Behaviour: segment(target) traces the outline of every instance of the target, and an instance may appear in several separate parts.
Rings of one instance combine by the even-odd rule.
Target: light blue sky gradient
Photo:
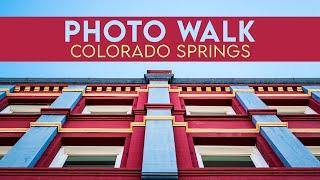
[[[58,0],[0,0],[0,16],[316,16],[320,17],[320,0],[174,0],[162,0],[158,1],[146,0]],[[240,77],[266,77],[279,78],[283,77],[292,78],[320,78],[320,62],[285,63],[281,62],[237,63],[216,62],[212,63],[159,63],[155,62],[141,63],[39,63],[5,62],[0,64],[0,77],[142,77],[147,69],[172,69],[177,77],[231,77],[235,78]]]

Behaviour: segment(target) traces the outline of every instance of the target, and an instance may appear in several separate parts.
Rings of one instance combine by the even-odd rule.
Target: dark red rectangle
[[[318,17],[4,17],[0,19],[0,61],[72,61],[76,62],[83,61],[98,61],[102,62],[115,61],[179,61],[183,62],[192,61],[208,61],[212,62],[223,61],[245,61],[249,62],[256,61],[320,61],[320,18]],[[104,25],[112,20],[116,20],[121,22],[125,25],[126,34],[122,40],[114,43],[107,40],[104,36]],[[163,39],[158,42],[151,42],[146,39],[143,32],[144,27],[147,23],[147,22],[154,20],[160,21],[165,27],[166,33]],[[180,19],[185,26],[189,21],[194,26],[197,20],[201,20],[201,24],[197,38],[193,41],[190,34],[184,43],[177,22]],[[88,42],[84,42],[83,35],[84,22],[86,19],[89,24],[89,28],[95,28],[95,21],[100,21],[100,42],[95,42],[95,36],[91,34]],[[251,43],[246,37],[243,42],[239,42],[239,22],[243,20],[245,24],[253,20],[254,22],[249,31],[255,41]],[[80,30],[78,34],[70,37],[70,42],[65,42],[65,21],[74,20],[80,24]],[[211,40],[200,42],[201,37],[207,26],[207,22],[211,22],[214,27],[220,42],[215,42]],[[126,22],[132,20],[138,20],[143,23],[137,27],[137,42],[132,42],[132,29]],[[222,42],[223,36],[223,21],[228,21],[228,35],[238,38],[236,42]],[[157,36],[160,32],[159,27],[151,26],[148,32],[153,36]],[[109,30],[110,35],[115,36],[119,35],[120,31],[118,27],[112,26]],[[145,53],[153,54],[152,47],[159,48],[159,53],[155,52],[153,56],[147,57]],[[179,45],[183,51],[177,49]],[[189,46],[191,52],[187,51]],[[171,52],[166,56],[168,50]],[[182,52],[186,53],[184,57]],[[143,52],[147,48],[147,52]]]

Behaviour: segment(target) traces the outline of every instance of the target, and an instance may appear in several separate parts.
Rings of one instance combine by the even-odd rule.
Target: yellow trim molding
[[[179,89],[171,89],[170,87],[169,92],[181,93],[180,92],[182,91]]]
[[[61,93],[10,93],[6,95],[9,96],[13,97],[24,96],[42,96],[40,97],[48,96],[57,97],[61,95]]]
[[[250,88],[251,89],[234,89],[233,91],[233,95],[234,95],[238,92],[248,92],[255,93],[255,90]]]
[[[312,94],[312,92],[320,92],[320,89],[309,89],[308,88],[307,93],[310,97]]]
[[[62,89],[62,92],[81,92],[83,95],[85,92],[86,88],[68,88],[66,87]]]
[[[144,122],[148,120],[170,120],[175,121],[175,117],[173,116],[144,116],[143,119]]]
[[[62,131],[61,130],[61,123],[59,122],[30,122],[30,127],[56,127],[58,128],[58,132]]]
[[[302,97],[308,97],[308,95],[306,94],[255,94],[259,97],[288,97],[289,95],[289,97],[293,96]]]
[[[291,132],[296,133],[320,133],[320,128],[293,128],[289,129]]]
[[[132,133],[132,129],[130,128],[61,128],[60,132],[63,133],[79,132],[98,133],[96,132],[105,133]]]
[[[190,133],[258,133],[260,132],[256,129],[227,129],[223,128],[225,129],[219,128],[189,128],[185,130],[187,131],[185,132]]]
[[[235,97],[235,95],[231,94],[179,94],[179,97]]]
[[[132,133],[132,127],[143,127],[145,126],[144,122],[132,122],[130,128],[60,128],[59,132],[64,133],[80,132],[97,133],[128,133]],[[215,128],[188,128],[188,126],[187,122],[175,122],[174,127],[186,127],[186,133],[259,133],[259,131],[257,128],[253,129],[237,129]],[[291,128],[290,131],[294,133],[320,133],[320,128]],[[28,128],[0,128],[0,133],[17,133],[21,132],[25,133],[30,129]],[[46,126],[39,126],[42,127],[48,127]],[[35,127],[40,127],[38,126],[32,126]]]
[[[9,133],[7,132],[11,133],[10,132],[14,133],[19,132],[27,132],[29,128],[0,128],[0,132],[3,133]]]
[[[260,128],[263,127],[288,127],[288,122],[257,122],[256,124],[256,128],[260,133]]]
[[[110,96],[125,97],[135,97],[139,96],[138,93],[131,93],[133,94],[127,93],[86,93],[82,95],[88,97],[93,97],[106,96]]]

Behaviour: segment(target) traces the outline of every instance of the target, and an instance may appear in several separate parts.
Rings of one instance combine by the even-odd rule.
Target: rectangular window
[[[233,106],[186,106],[186,111],[187,115],[234,115],[236,114],[232,107]]]
[[[46,108],[50,106],[48,105],[24,105],[21,104],[17,105],[9,105],[4,109],[0,112],[0,114],[36,114],[41,112],[41,108]]]
[[[122,155],[123,150],[123,146],[62,146],[59,151],[50,165],[50,167],[79,167],[92,168],[96,167],[111,168],[119,168],[120,166]]]
[[[197,156],[198,164],[200,168],[209,167],[269,167],[258,150],[255,146],[212,146],[196,145],[195,149]]]
[[[132,110],[132,106],[122,105],[88,105],[83,109],[82,114],[95,114],[112,115],[122,115],[131,114]]]
[[[10,150],[12,146],[0,146],[0,161],[6,153]]]
[[[273,109],[277,109],[277,114],[282,115],[288,115],[293,114],[291,115],[298,114],[317,114],[317,112],[316,112],[308,106],[269,106],[269,108]]]
[[[317,159],[320,160],[320,146],[306,146]]]

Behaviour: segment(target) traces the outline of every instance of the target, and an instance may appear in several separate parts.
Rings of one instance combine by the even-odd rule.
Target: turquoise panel
[[[320,167],[320,162],[302,143],[291,133],[287,127],[261,127],[261,133],[262,135],[267,141],[277,155],[286,167]]]
[[[31,127],[19,140],[9,151],[0,161],[0,167],[33,167],[40,158],[43,153],[49,145],[57,133],[57,128],[55,127]]]
[[[9,89],[9,92],[13,92],[14,90],[14,86],[12,85],[0,85],[0,90],[2,88]],[[4,91],[0,91],[0,100],[6,97],[6,92]]]
[[[176,160],[175,145],[173,132],[172,121],[170,120],[160,120],[162,121],[154,120],[148,120],[146,123],[145,135],[144,146],[143,156],[142,173],[144,175],[168,174],[177,174],[177,167]]]
[[[147,115],[150,116],[171,116],[171,109],[147,109]]]
[[[66,115],[41,115],[37,121],[38,122],[60,122],[61,124],[65,124],[64,123],[66,120]]]
[[[0,91],[0,100],[6,97],[6,92]]]
[[[14,90],[15,85],[14,87],[14,85],[0,85],[0,90],[2,88],[9,89],[9,93],[10,91],[12,93]]]
[[[81,98],[82,94],[81,92],[63,92],[51,105],[50,107],[53,108],[69,108],[73,109],[78,102]]]
[[[268,106],[258,97],[253,93],[249,92],[237,92],[236,95],[236,97],[244,108],[246,109],[244,110],[257,109],[268,109]]]
[[[169,95],[168,88],[149,88],[148,99],[148,103],[161,104],[168,104],[170,103],[170,99]]]
[[[0,161],[0,167],[33,167],[37,162],[40,158],[50,143],[54,138],[57,133],[57,127],[32,127],[26,132],[12,148]],[[49,106],[52,108],[69,108],[73,109],[80,99],[83,93],[79,92],[64,92]],[[62,124],[66,121],[66,115],[41,115],[37,121],[38,122],[58,122]],[[77,88],[77,89],[81,88],[85,88],[85,86],[70,86],[67,88]]]
[[[244,108],[245,108],[246,111],[252,109],[268,109],[268,106],[258,97],[252,92],[236,92],[236,97]],[[234,92],[236,90],[243,90],[250,89],[249,86],[230,86],[232,92]]]

